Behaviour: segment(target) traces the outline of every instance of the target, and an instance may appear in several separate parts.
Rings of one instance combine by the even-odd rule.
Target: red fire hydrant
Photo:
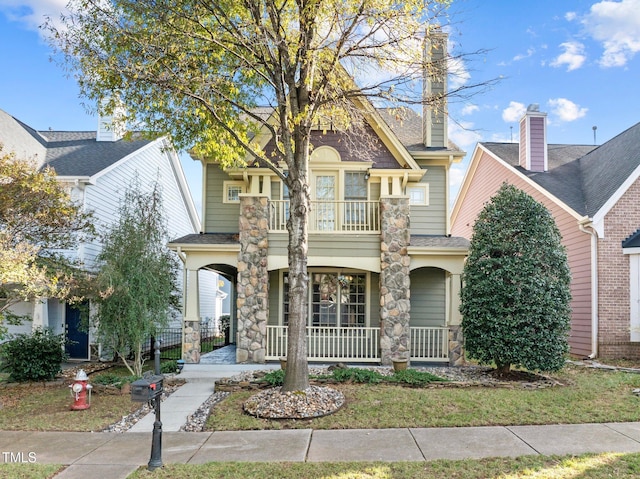
[[[79,370],[74,379],[74,383],[69,386],[71,394],[74,400],[70,408],[73,410],[81,410],[88,409],[90,405],[92,385],[88,383],[88,377],[84,370]]]

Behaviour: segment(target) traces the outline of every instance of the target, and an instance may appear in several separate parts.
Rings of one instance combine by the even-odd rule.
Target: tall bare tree
[[[284,390],[302,390],[309,386],[306,354],[308,213],[310,206],[308,169],[311,127],[329,120],[334,129],[353,132],[363,126],[371,112],[371,100],[390,105],[417,105],[426,102],[435,110],[444,104],[442,95],[423,95],[421,84],[424,70],[435,80],[446,75],[446,61],[425,61],[423,52],[442,39],[440,32],[447,22],[448,0],[72,0],[61,28],[50,22],[47,26],[69,69],[77,76],[83,95],[97,105],[106,96],[114,99],[104,107],[108,111],[115,107],[115,97],[126,106],[130,121],[137,119],[149,130],[169,133],[179,147],[191,146],[204,157],[215,157],[223,167],[246,165],[258,160],[275,172],[288,187],[291,205],[288,223],[290,299],[287,368]],[[275,153],[267,158],[257,140],[266,134],[275,140]],[[466,85],[448,95],[467,95],[475,86]],[[269,105],[270,115],[261,115],[255,108]]]

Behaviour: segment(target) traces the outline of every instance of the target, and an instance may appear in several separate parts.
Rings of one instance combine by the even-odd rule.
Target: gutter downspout
[[[592,310],[591,317],[591,347],[592,351],[588,358],[593,359],[598,356],[598,322],[599,324],[598,314],[598,236],[597,232],[594,228],[591,219],[587,216],[578,222],[579,230],[591,236],[591,306]]]

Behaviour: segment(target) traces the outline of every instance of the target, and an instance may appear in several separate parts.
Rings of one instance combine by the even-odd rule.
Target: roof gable
[[[582,216],[587,214],[585,198],[583,192],[581,174],[580,158],[597,147],[588,145],[548,144],[548,172],[537,172],[529,171],[519,165],[519,143],[481,143],[484,147],[494,155],[502,160],[519,173],[535,183],[541,188],[547,191]]]

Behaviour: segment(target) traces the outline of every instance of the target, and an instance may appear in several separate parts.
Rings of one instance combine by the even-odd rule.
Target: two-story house
[[[466,155],[448,140],[446,116],[441,111],[424,110],[422,117],[413,110],[376,110],[371,107],[367,118],[369,131],[380,145],[366,156],[354,154],[354,139],[324,126],[312,132],[309,172],[311,195],[308,259],[309,284],[307,341],[309,361],[389,362],[395,355],[415,361],[460,362],[461,347],[459,307],[460,276],[469,241],[449,235],[449,167]],[[183,236],[169,243],[183,258],[189,278],[185,301],[183,357],[187,362],[199,362],[198,271],[205,267],[216,271],[233,283],[232,327],[237,349],[237,361],[260,363],[287,355],[288,296],[287,221],[289,202],[283,183],[270,169],[257,166],[235,169],[221,169],[217,158],[197,158],[203,164],[203,229],[200,234]],[[263,149],[270,151],[273,139],[268,138]]]
[[[583,357],[640,357],[640,178],[640,124],[636,124],[600,146],[547,143],[546,113],[539,111],[538,105],[531,105],[521,119],[519,143],[479,143],[476,147],[452,212],[452,232],[470,239],[474,222],[484,203],[497,192],[503,182],[507,182],[525,191],[550,210],[560,230],[571,270],[572,316],[569,341],[572,355]]]
[[[117,219],[120,203],[126,190],[137,176],[140,188],[150,188],[155,181],[160,184],[169,232],[173,236],[199,232],[200,222],[179,158],[167,138],[123,140],[121,132],[110,127],[110,117],[100,117],[98,131],[37,131],[0,109],[0,143],[6,153],[13,152],[17,158],[35,162],[37,167],[52,167],[59,181],[68,188],[72,199],[81,204],[84,210],[93,212],[96,230],[101,233]],[[72,359],[89,359],[98,355],[98,346],[92,336],[81,324],[79,310],[55,299],[42,298],[36,301],[21,303],[15,306],[15,313],[31,318],[20,326],[11,326],[8,331],[13,334],[26,333],[35,327],[47,327],[57,334],[65,333],[68,340],[68,353]],[[206,316],[213,316],[219,278],[213,273],[203,270],[200,275],[203,286],[201,295]],[[76,250],[67,252],[71,258],[79,260],[87,270],[94,270],[96,258],[102,248],[99,236],[95,241],[81,243]]]

